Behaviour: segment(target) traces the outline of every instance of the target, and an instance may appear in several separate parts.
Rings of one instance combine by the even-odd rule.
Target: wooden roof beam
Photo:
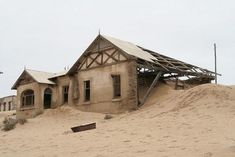
[[[175,67],[177,70],[177,67],[173,64],[165,59],[165,58],[160,55],[156,53],[156,55],[153,55],[158,58],[159,57],[164,60],[170,65],[173,67]],[[153,54],[153,52],[149,52],[152,54]],[[178,70],[181,71],[181,69]]]

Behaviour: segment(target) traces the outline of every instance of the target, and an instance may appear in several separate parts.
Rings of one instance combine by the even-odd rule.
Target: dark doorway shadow
[[[46,88],[44,92],[44,109],[48,109],[51,108],[52,96],[52,90],[50,88]]]

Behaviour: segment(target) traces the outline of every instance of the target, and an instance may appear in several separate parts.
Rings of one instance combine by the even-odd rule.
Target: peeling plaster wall
[[[34,82],[32,83],[27,84],[23,85],[20,85],[17,89],[17,99],[16,116],[18,118],[30,118],[34,117],[40,113],[44,112],[43,111],[42,100],[41,101],[42,93],[41,95],[40,85],[38,83]],[[21,105],[21,96],[24,91],[29,89],[34,91],[34,106],[31,106],[22,108]]]
[[[36,82],[33,82],[33,83],[22,85],[17,88],[17,92],[16,103],[17,104],[16,109],[16,116],[18,119],[21,118],[32,118],[38,115],[39,114],[43,113],[44,109],[44,92],[46,88],[50,88],[52,91],[52,95],[51,108],[55,108],[57,107],[56,98],[57,100],[56,93],[56,89],[54,85],[40,84]],[[30,89],[34,91],[34,104],[33,106],[23,107],[22,109],[21,104],[22,106],[21,97],[23,92]]]
[[[56,100],[57,106],[60,106],[64,104],[64,100],[63,89],[64,86],[69,86],[69,90],[68,103],[70,103],[71,98],[70,93],[71,95],[70,81],[69,76],[61,76],[63,77],[58,77],[56,80],[56,85],[57,83],[56,90],[56,94],[57,102]]]
[[[11,110],[15,110],[16,108],[16,96],[12,95],[11,96],[7,96],[7,97],[0,98],[0,112],[4,112],[4,103],[5,105],[5,111],[9,111],[9,102],[11,105]]]
[[[59,77],[54,80],[56,85],[39,84],[35,82],[23,85],[20,85],[17,89],[17,118],[32,118],[36,116],[44,111],[44,92],[46,88],[50,88],[52,91],[52,99],[51,108],[55,108],[64,104],[63,86],[69,86],[68,98],[68,102],[67,104],[75,106],[79,109],[85,111],[97,112],[108,113],[118,113],[126,111],[135,109],[137,106],[137,84],[136,65],[136,61],[127,61],[116,64],[103,66],[85,70],[79,71],[77,75],[71,76],[67,76],[69,75]],[[32,106],[21,108],[21,98],[22,92],[29,89],[34,90],[34,106]],[[115,74],[119,74],[121,77],[121,97],[117,99],[113,99],[113,84],[111,75]],[[90,80],[91,90],[91,98],[90,102],[84,102],[84,81]]]
[[[120,63],[96,68],[79,71],[78,74],[79,89],[80,97],[79,102],[76,106],[81,110],[87,111],[109,113],[118,113],[136,108],[137,104],[137,86],[136,69],[136,65],[135,61],[128,61],[126,62]],[[112,74],[119,74],[121,77],[121,98],[113,99],[113,89]],[[91,97],[89,102],[84,102],[84,81],[88,81],[86,80],[90,80],[91,92]]]

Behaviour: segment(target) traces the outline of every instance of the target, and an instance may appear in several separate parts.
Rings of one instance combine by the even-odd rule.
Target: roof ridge
[[[67,75],[66,74],[68,73],[69,69],[61,71],[60,72],[54,73],[55,74],[47,79],[57,78],[56,77]]]
[[[112,36],[106,35],[100,35],[105,38],[106,38],[106,37],[116,39],[114,40],[118,40],[124,42],[125,42],[136,45],[137,46],[139,46],[134,43],[126,40],[123,40]],[[107,39],[107,40],[108,40],[109,39]]]
[[[56,73],[44,71],[31,69],[25,69],[26,71],[30,71],[41,72],[45,73],[56,74]]]

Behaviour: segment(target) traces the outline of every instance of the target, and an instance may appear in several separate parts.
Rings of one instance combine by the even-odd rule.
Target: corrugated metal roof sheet
[[[163,70],[167,70],[167,71],[183,73],[189,75],[214,75],[215,73],[206,69],[201,68],[191,64],[186,63],[170,57],[165,56],[161,54],[155,52],[136,45],[127,41],[125,41],[111,37],[103,35],[100,35],[104,38],[128,54],[132,56],[134,56],[140,59],[153,63],[152,66],[163,68]],[[218,74],[216,75],[221,75],[219,74]]]

